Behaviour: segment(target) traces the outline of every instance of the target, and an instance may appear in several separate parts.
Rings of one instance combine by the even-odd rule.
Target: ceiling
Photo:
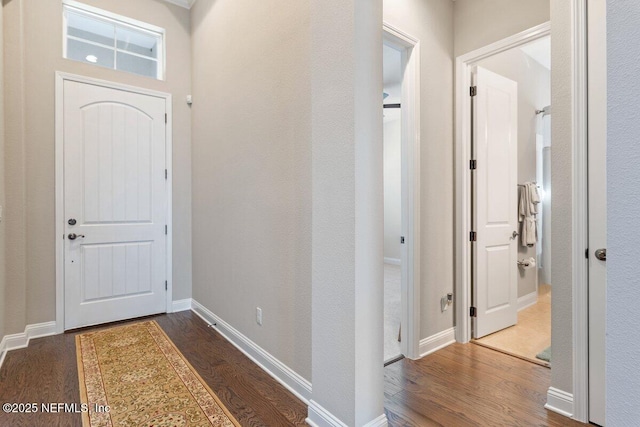
[[[197,0],[165,0],[166,2],[174,4],[185,8],[190,9],[196,1]]]
[[[550,36],[548,36],[532,42],[520,47],[521,51],[546,68],[546,69],[550,70],[551,66],[551,40]]]

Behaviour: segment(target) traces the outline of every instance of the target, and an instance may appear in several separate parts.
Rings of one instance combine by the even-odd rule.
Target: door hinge
[[[165,225],[165,235],[168,235],[168,225]]]
[[[165,180],[169,179],[168,178],[168,169],[165,169]]]
[[[168,290],[168,281],[165,281],[165,290]]]
[[[401,236],[400,241],[401,244],[405,244],[405,237],[403,236]]]
[[[476,307],[470,307],[470,317],[477,317],[477,312]]]
[[[473,242],[477,241],[477,233],[475,231],[471,231],[470,234],[470,241]]]
[[[589,259],[589,248],[586,248],[585,251],[585,258],[588,259]]]
[[[477,160],[470,160],[470,169],[472,170],[476,170],[477,168]]]
[[[470,95],[471,97],[475,97],[477,94],[477,86],[471,86],[470,89]]]
[[[168,122],[168,115],[169,114],[165,113],[165,124],[169,123]]]

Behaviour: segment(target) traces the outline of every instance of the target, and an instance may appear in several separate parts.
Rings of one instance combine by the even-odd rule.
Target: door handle
[[[602,248],[595,251],[595,256],[598,260],[605,261],[606,261],[606,248]]]
[[[516,231],[513,231],[512,235],[510,239],[513,240],[515,240],[519,235],[520,234]]]
[[[70,233],[68,236],[68,239],[71,240],[76,240],[78,238],[85,238],[85,236],[83,235],[78,235],[74,233]]]

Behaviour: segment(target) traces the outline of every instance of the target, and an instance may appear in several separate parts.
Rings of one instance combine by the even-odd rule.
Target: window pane
[[[115,32],[115,24],[97,20],[68,10],[67,15],[67,32],[69,36],[81,38],[90,41],[106,45],[111,47],[114,46]]]
[[[157,48],[158,50],[158,37],[150,35],[130,29],[118,27],[117,30],[117,44],[118,50],[126,50],[126,51],[154,58],[158,57]]]
[[[90,63],[114,69],[114,50],[90,44],[75,40],[68,39],[67,46],[67,58],[88,63]]]
[[[151,60],[127,54],[122,52],[117,52],[117,70],[125,71],[149,77],[157,78],[157,69],[158,65],[157,61]]]

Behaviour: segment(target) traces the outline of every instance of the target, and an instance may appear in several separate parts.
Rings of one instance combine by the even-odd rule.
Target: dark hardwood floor
[[[543,409],[550,375],[548,369],[479,346],[454,344],[418,361],[404,359],[385,368],[385,407],[391,426],[573,426],[583,425]],[[305,425],[306,406],[269,376],[191,311],[166,315],[153,316],[182,353],[243,426],[276,426]],[[9,352],[0,372],[0,402],[34,403],[48,402],[79,403],[79,396],[75,349],[75,332],[32,340],[28,348]],[[70,413],[44,414],[7,414],[0,411],[0,426],[81,426],[81,415]]]
[[[306,425],[305,421],[307,409],[305,405],[229,343],[191,311],[148,317],[157,321],[173,342],[229,410],[243,426],[299,426]],[[50,337],[32,340],[28,348],[9,352],[0,371],[0,403],[11,402],[23,403],[32,402],[38,403],[45,402],[80,403],[75,346],[75,336],[79,333],[100,328],[92,328]],[[44,414],[6,414],[0,411],[0,426],[26,426],[30,427],[45,426],[82,426],[81,415],[72,413]]]

